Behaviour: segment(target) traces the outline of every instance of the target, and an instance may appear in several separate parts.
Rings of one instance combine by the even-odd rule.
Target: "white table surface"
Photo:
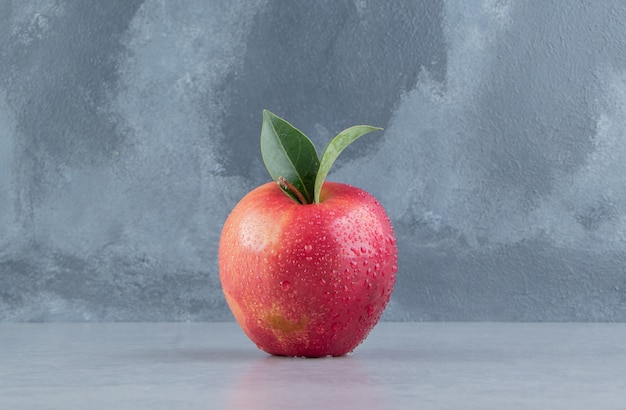
[[[260,351],[248,340],[235,323],[190,323],[22,324],[0,323],[0,409],[386,409],[626,409],[626,324],[430,323],[380,323],[354,354],[339,358],[308,359],[272,357]]]

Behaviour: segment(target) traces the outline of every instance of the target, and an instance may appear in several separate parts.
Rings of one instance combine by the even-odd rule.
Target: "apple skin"
[[[361,189],[342,183],[324,182],[319,204],[299,204],[285,194],[273,181],[252,190],[237,204],[225,222],[220,239],[218,259],[222,288],[227,302],[235,318],[245,333],[259,348],[272,355],[312,357],[341,356],[351,352],[363,341],[378,321],[392,293],[397,269],[397,247],[392,225],[385,211],[373,196]]]

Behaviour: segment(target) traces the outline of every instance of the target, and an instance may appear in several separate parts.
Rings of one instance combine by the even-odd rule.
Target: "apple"
[[[397,250],[393,227],[383,207],[371,194],[348,184],[324,181],[330,168],[343,149],[362,135],[381,128],[366,126],[355,126],[341,132],[328,144],[320,160],[312,143],[305,135],[286,121],[264,109],[261,136],[261,149],[264,162],[273,180],[252,190],[235,206],[225,222],[219,244],[218,260],[222,290],[233,315],[247,336],[262,350],[273,355],[310,357],[341,356],[351,352],[363,341],[379,320],[393,290],[397,268]]]

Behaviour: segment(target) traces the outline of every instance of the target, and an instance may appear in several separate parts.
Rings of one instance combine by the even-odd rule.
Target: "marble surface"
[[[397,409],[503,409],[622,409],[626,400],[626,324],[590,323],[384,323],[379,324],[364,343],[350,355],[339,358],[308,359],[271,357],[260,351],[248,340],[235,323],[0,323],[0,407],[7,409],[195,409]]]
[[[385,129],[361,138],[342,153],[327,179],[360,187],[375,196],[386,209],[396,230],[399,255],[397,285],[384,317],[390,321],[626,321],[626,1],[407,0],[328,0],[306,1],[264,0],[127,0],[109,1],[51,0],[0,0],[0,322],[212,322],[232,319],[220,285],[216,256],[222,224],[236,203],[249,191],[271,179],[264,166],[259,145],[263,109],[271,110],[302,130],[320,150],[340,131],[355,124],[371,124]]]

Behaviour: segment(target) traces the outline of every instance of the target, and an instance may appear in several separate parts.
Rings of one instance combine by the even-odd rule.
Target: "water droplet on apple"
[[[373,316],[374,312],[374,308],[371,304],[367,304],[365,308],[368,316]]]
[[[334,322],[331,327],[332,327],[332,330],[336,332],[337,331],[339,330],[339,324],[336,322]]]
[[[326,284],[326,280],[324,278],[320,278],[318,282],[319,282],[320,285],[324,285]]]
[[[356,269],[358,266],[357,262],[355,261],[350,261],[350,266],[354,269]],[[346,273],[348,273],[347,271]]]
[[[289,281],[285,280],[280,282],[281,289],[284,291],[289,291],[291,285]]]
[[[311,244],[306,244],[304,247],[304,251],[308,253],[312,251],[313,247]]]
[[[351,247],[351,251],[356,255],[354,256],[359,256],[360,254],[359,255],[359,250],[357,248],[353,247]]]
[[[379,271],[381,267],[380,263],[375,263],[374,268],[375,271]]]

